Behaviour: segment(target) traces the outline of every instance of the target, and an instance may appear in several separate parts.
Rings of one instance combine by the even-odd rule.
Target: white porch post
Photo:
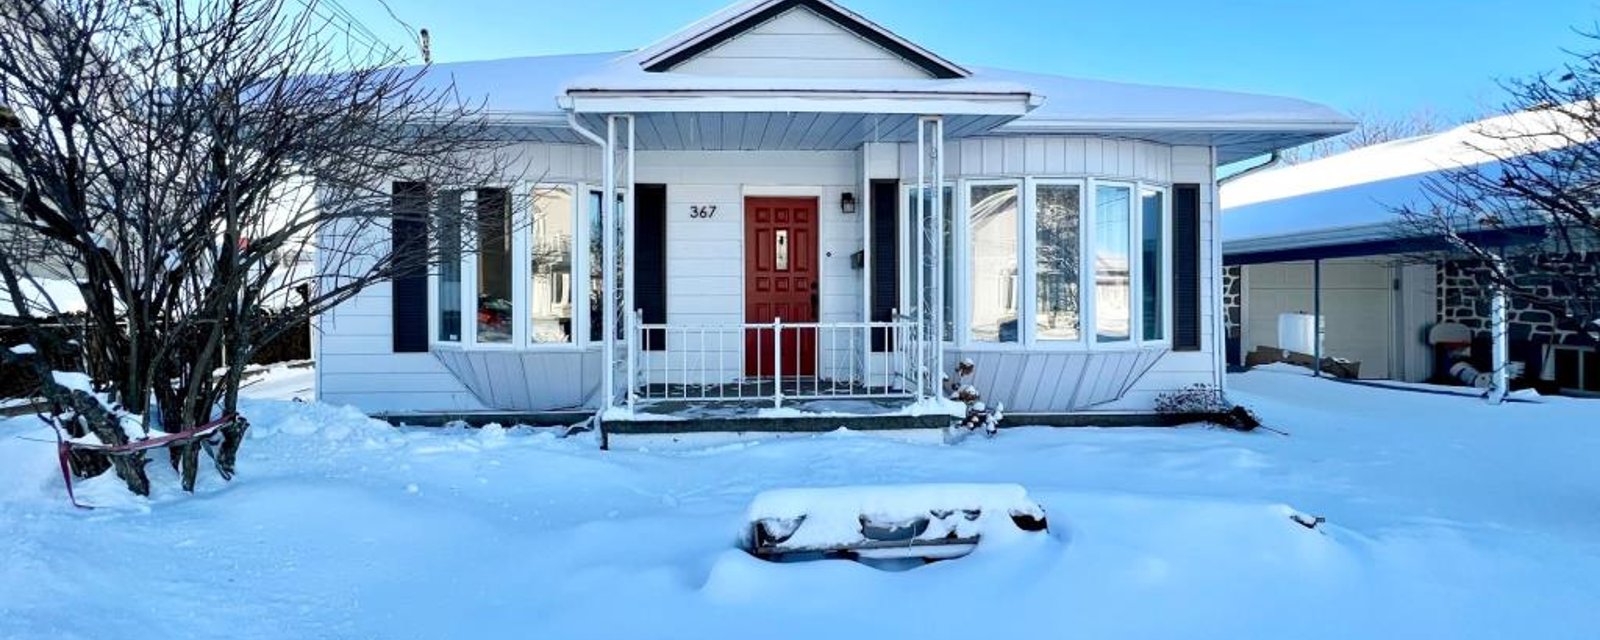
[[[624,182],[622,186],[623,198],[622,242],[623,284],[623,313],[632,318],[636,311],[634,273],[635,182],[636,154],[636,117],[630,114],[618,118],[626,118],[626,150]],[[630,411],[634,405],[633,399],[638,381],[636,373],[636,360],[640,353],[635,344],[636,335],[630,331],[623,336],[626,356],[626,377],[622,391]]]
[[[603,360],[600,411],[604,412],[615,405],[616,322],[615,241],[616,145],[616,121],[614,117],[607,117],[606,141],[603,151],[603,171],[601,204],[602,214],[602,334],[602,356]]]
[[[931,121],[933,126],[934,143],[933,147],[932,204],[934,224],[933,242],[935,259],[931,268],[933,329],[930,341],[932,378],[936,396],[943,397],[947,395],[943,380],[944,365],[943,356],[943,332],[946,320],[944,314],[945,300],[949,293],[945,289],[944,274],[948,257],[944,252],[946,234],[944,212],[946,207],[944,192],[944,152],[945,132],[943,117],[933,117]]]

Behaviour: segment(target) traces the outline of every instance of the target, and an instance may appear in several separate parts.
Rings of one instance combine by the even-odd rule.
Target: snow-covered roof
[[[627,106],[631,111],[818,112],[848,108],[874,113],[962,113],[1000,116],[982,130],[1000,133],[1078,133],[1124,135],[1171,143],[1219,146],[1224,162],[1349,131],[1354,122],[1333,109],[1303,100],[1215,90],[1154,86],[988,68],[959,67],[828,0],[745,0],[693,24],[662,41],[634,51],[531,57],[437,64],[428,69],[425,85],[440,87],[452,84],[467,101],[482,101],[488,110],[512,121],[559,128],[569,112],[598,113]],[[663,70],[662,64],[727,31],[747,27],[752,15],[795,7],[842,12],[833,19],[926,69],[935,68],[926,78],[740,77]],[[744,98],[714,103],[689,99],[708,95]],[[918,108],[889,101],[911,99],[934,101]],[[971,110],[927,111],[929,105],[967,107]],[[623,102],[616,95],[648,100]],[[824,106],[829,97],[839,101]]]
[[[1574,131],[1571,119],[1553,109],[1503,115],[1469,123],[1446,131],[1369,146],[1309,162],[1261,171],[1224,184],[1219,194],[1223,215],[1223,242],[1226,255],[1367,242],[1392,238],[1399,207],[1426,205],[1428,196],[1426,184],[1447,172],[1465,167],[1488,166],[1505,158],[1552,150],[1572,143]]]

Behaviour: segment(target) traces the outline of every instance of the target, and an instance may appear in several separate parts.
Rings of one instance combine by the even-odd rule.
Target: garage
[[[1394,378],[1396,314],[1395,309],[1396,269],[1390,262],[1356,259],[1322,261],[1321,272],[1325,355],[1359,362],[1361,378]],[[1278,333],[1279,315],[1288,313],[1311,314],[1316,310],[1315,289],[1316,263],[1312,261],[1243,265],[1241,285],[1243,289],[1241,343],[1246,350],[1280,344]]]

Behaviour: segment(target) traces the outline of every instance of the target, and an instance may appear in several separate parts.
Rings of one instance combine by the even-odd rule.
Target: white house
[[[319,319],[318,388],[321,399],[381,414],[590,410],[623,420],[648,407],[737,403],[779,406],[844,397],[906,402],[939,395],[937,380],[963,359],[975,361],[975,387],[1010,413],[1087,417],[1149,413],[1158,394],[1197,383],[1222,385],[1221,263],[1214,179],[1217,166],[1348,131],[1353,123],[1332,109],[1291,98],[1149,86],[960,66],[828,0],[755,0],[739,3],[637,51],[436,64],[430,78],[486,98],[505,129],[516,132],[531,182],[469,192],[428,190],[435,203],[463,201],[511,231],[507,242],[489,243],[428,275],[374,288]],[[509,220],[507,196],[532,198],[528,225]]]
[[[1494,318],[1491,296],[1472,275],[1478,264],[1446,254],[1446,239],[1399,226],[1398,207],[1428,208],[1429,185],[1466,166],[1492,172],[1500,159],[1565,148],[1575,137],[1551,134],[1562,126],[1550,112],[1524,112],[1474,121],[1439,133],[1374,145],[1306,163],[1257,172],[1222,186],[1225,313],[1235,360],[1257,346],[1279,346],[1277,322],[1280,313],[1317,313],[1323,318],[1325,355],[1360,361],[1360,377],[1420,381],[1449,377],[1427,336],[1439,322],[1459,325],[1477,336],[1474,358],[1479,369],[1490,371]],[[1525,372],[1528,383],[1544,382],[1549,390],[1600,392],[1600,353],[1579,328],[1566,326],[1548,311],[1514,300],[1498,320],[1505,323],[1501,356]],[[1506,246],[1511,257],[1540,247],[1542,227],[1490,231],[1461,229],[1463,233]],[[1572,273],[1600,274],[1600,253],[1584,255],[1544,255],[1543,260],[1563,260]]]

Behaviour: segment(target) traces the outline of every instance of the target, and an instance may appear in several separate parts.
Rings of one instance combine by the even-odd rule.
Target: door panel
[[[745,203],[746,322],[765,324],[780,318],[785,323],[816,323],[819,279],[817,254],[818,204],[816,198],[748,198]],[[751,329],[745,335],[745,374],[751,376],[807,376],[815,374],[817,358],[817,333],[815,329],[783,330],[783,362],[777,368],[774,356],[776,346],[772,330]]]

